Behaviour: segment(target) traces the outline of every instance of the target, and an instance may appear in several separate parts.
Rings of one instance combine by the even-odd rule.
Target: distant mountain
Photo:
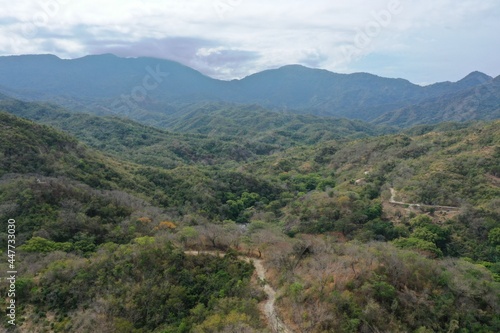
[[[6,95],[0,93],[0,101],[4,101],[7,100],[12,99],[12,98]]]
[[[434,94],[446,94],[455,91],[465,90],[474,87],[489,83],[493,81],[493,78],[483,73],[476,71],[474,71],[462,79],[454,83],[449,81],[432,84],[424,87],[424,89],[434,91]]]
[[[306,113],[370,120],[381,112],[394,109],[408,100],[418,100],[421,88],[404,79],[388,79],[365,73],[345,74],[337,74],[324,70],[312,69],[296,65],[292,65],[255,74],[238,81],[234,81],[238,94],[234,101],[245,103],[257,103],[266,107],[282,109],[294,109]]]
[[[86,101],[103,100],[109,98],[118,98],[123,94],[139,94],[144,90],[148,92],[161,83],[161,95],[168,100],[176,100],[181,98],[192,99],[200,96],[213,94],[224,82],[212,79],[190,68],[172,61],[147,58],[121,58],[108,54],[96,56],[91,56],[70,60],[61,59],[53,55],[31,55],[0,57],[0,85],[7,94],[30,99],[47,99],[51,100],[57,97],[63,97]]]
[[[500,80],[498,79],[487,81],[484,76],[478,73],[473,80],[478,77],[484,79],[485,84],[478,86],[473,86],[458,92],[428,99],[420,103],[389,112],[379,117],[373,121],[374,123],[395,126],[409,127],[418,124],[429,124],[450,121],[460,122],[474,119],[489,120],[500,119]]]
[[[291,65],[254,74],[240,80],[223,81],[210,78],[190,68],[172,61],[149,58],[121,58],[108,54],[69,60],[64,60],[52,55],[33,55],[0,57],[0,92],[22,99],[51,101],[76,110],[86,109],[99,114],[117,114],[143,121],[156,120],[159,116],[178,112],[179,107],[198,102],[224,102],[244,104],[256,104],[274,110],[342,117],[371,121],[387,113],[443,96],[457,93],[491,82],[492,78],[476,71],[457,82],[445,82],[423,87],[402,79],[384,78],[365,73],[337,74],[324,70],[307,68],[299,65]]]

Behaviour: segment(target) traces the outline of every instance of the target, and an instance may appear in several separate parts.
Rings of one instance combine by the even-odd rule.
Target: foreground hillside
[[[79,144],[75,139],[46,127],[0,113],[2,132],[1,149],[2,155],[0,191],[2,221],[15,218],[17,235],[19,277],[17,281],[18,321],[21,332],[96,332],[143,332],[169,328],[184,331],[216,316],[228,317],[228,325],[258,330],[261,326],[256,305],[261,295],[249,283],[253,268],[229,256],[225,259],[184,257],[178,246],[172,246],[165,232],[177,227],[172,221],[172,214],[150,204],[162,196],[162,192],[142,177],[135,175],[141,167],[112,160]],[[1,241],[5,249],[7,240],[7,225],[2,222]],[[159,290],[154,301],[143,296],[151,294],[153,284]],[[97,303],[106,308],[104,312],[94,307]],[[143,307],[147,303],[155,311]],[[114,262],[119,257],[122,263]],[[143,266],[137,266],[138,259]]]
[[[138,147],[132,140],[140,130],[134,123],[116,119],[95,119],[110,129],[131,128],[118,140],[124,149],[111,157],[104,137],[96,137],[92,148],[55,129],[0,112],[1,139],[0,144],[0,208],[2,248],[6,248],[6,220],[16,219],[18,248],[18,332],[272,332],[263,310],[265,294],[252,264],[238,259],[235,253],[264,260],[266,279],[276,292],[275,313],[293,332],[496,332],[500,330],[500,213],[499,209],[500,122],[463,125],[447,124],[414,128],[402,134],[298,145],[245,160],[236,160],[222,153],[214,165],[181,159],[167,169],[147,160],[158,153],[144,149],[142,161],[125,161],[127,146]],[[228,255],[190,255],[185,249],[222,251]],[[195,146],[203,137],[178,136],[176,140]],[[92,142],[79,126],[69,126]],[[164,138],[165,132],[152,132],[152,138]],[[391,187],[396,193],[397,204],[391,203]],[[171,152],[167,138],[159,146]],[[238,144],[237,137],[228,137],[228,145]],[[59,126],[65,123],[52,116],[48,118]],[[93,120],[80,115],[82,123]],[[0,270],[7,271],[6,263],[1,263]],[[0,284],[2,294],[7,285]]]

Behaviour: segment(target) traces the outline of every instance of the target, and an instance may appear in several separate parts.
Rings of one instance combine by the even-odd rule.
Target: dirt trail
[[[397,201],[395,201],[396,192],[394,188],[390,188],[391,196],[389,200],[391,204],[401,205],[405,205],[417,207],[435,208],[440,209],[453,210],[457,210],[461,209],[459,207],[451,206],[431,205],[420,204],[412,203],[408,203]]]
[[[395,204],[405,205],[407,203],[396,201],[395,202],[396,190],[395,192],[394,188],[390,188],[391,198],[390,196],[389,202]]]
[[[276,296],[276,292],[267,282],[266,275],[266,271],[263,265],[263,261],[259,259],[256,259],[245,256],[238,256],[238,259],[253,264],[255,268],[258,278],[263,281],[264,285],[263,289],[267,296],[267,300],[265,302],[261,311],[263,312],[267,319],[272,332],[279,333],[295,333],[288,327],[287,327],[277,314],[275,304]],[[224,252],[210,251],[185,251],[185,254],[192,255],[207,254],[222,257],[226,254]]]

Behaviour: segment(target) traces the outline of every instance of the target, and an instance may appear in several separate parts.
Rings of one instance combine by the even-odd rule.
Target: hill
[[[499,173],[500,122],[475,124],[464,127],[449,125],[440,129],[431,129],[420,134],[410,136],[402,134],[355,140],[350,142],[327,142],[311,147],[298,147],[245,165],[242,170],[257,176],[276,179],[298,200],[290,200],[280,213],[284,229],[288,234],[335,231],[352,238],[365,237],[372,239],[391,239],[410,236],[412,228],[408,220],[419,214],[429,215],[434,223],[446,226],[451,238],[449,243],[435,253],[440,252],[495,262],[495,255],[487,244],[488,232],[496,227],[499,214],[497,202],[500,191],[498,179]],[[401,207],[388,204],[391,188],[395,188],[398,201],[416,204]],[[378,217],[388,218],[393,224],[383,226]],[[458,208],[450,211],[437,206],[453,206]]]
[[[211,165],[195,163],[169,169],[126,161],[119,153],[112,157],[82,144],[72,136],[46,126],[0,112],[0,204],[1,246],[7,248],[7,219],[16,219],[17,280],[18,322],[20,332],[86,332],[90,331],[147,332],[265,332],[267,324],[258,305],[265,297],[251,264],[238,259],[238,255],[261,257],[269,282],[277,292],[275,313],[293,330],[314,332],[403,331],[498,331],[500,290],[499,237],[499,122],[421,126],[396,135],[320,142],[313,145],[301,145],[250,160]],[[102,119],[105,128],[139,128],[132,122],[114,119]],[[223,251],[226,256],[187,256],[185,249]],[[427,204],[419,206],[394,205],[389,202],[390,188],[396,189],[399,201]],[[55,122],[66,113],[48,108],[42,118]],[[433,209],[435,204],[460,206],[460,210]],[[101,119],[76,114],[78,123]],[[8,271],[6,261],[0,263],[0,270]],[[0,284],[0,292],[7,293],[7,284]],[[38,111],[43,107],[27,104]],[[161,130],[152,137],[163,137]],[[240,140],[236,135],[226,140]]]
[[[273,112],[256,105],[243,106],[231,104],[198,103],[181,108],[178,114],[172,117],[165,123],[165,127],[175,132],[206,134],[212,136],[236,136],[250,139],[254,141],[277,144],[281,147],[288,147],[303,144],[311,144],[334,139],[343,139],[348,140],[354,138],[370,136],[394,132],[389,126],[377,126],[361,121],[343,118],[323,117],[308,115],[301,115],[285,112]]]
[[[8,99],[0,102],[0,108],[12,114],[52,126],[70,133],[90,146],[128,161],[170,169],[182,165],[191,164],[211,165],[252,160],[294,146],[315,143],[333,139],[344,139],[364,137],[393,131],[389,128],[379,127],[358,121],[283,113],[279,114],[256,106],[250,107],[222,104],[195,104],[184,108],[180,115],[175,115],[162,122],[155,123],[156,127],[145,126],[131,120],[110,116],[100,117],[82,113],[69,112],[54,105]],[[159,128],[160,126],[168,128],[169,132]]]
[[[160,205],[174,216],[199,213],[212,219],[225,216],[227,207],[223,206],[230,192],[239,196],[246,190],[273,198],[279,191],[278,187],[247,174],[237,173],[230,167],[213,166],[214,168],[194,165],[183,163],[176,167],[168,169],[155,167],[145,161],[140,165],[126,160],[122,153],[117,153],[121,159],[111,157],[86,147],[70,136],[47,126],[40,125],[2,113],[3,138],[2,143],[3,160],[0,170],[0,175],[17,174],[31,174],[35,177],[66,177],[86,184],[94,188],[110,190],[122,190],[149,200],[149,202]],[[154,150],[143,154],[147,157],[154,156]]]
[[[237,323],[238,327],[261,328],[256,306],[258,297],[249,281],[253,268],[230,256],[222,262],[213,258],[178,258],[183,254],[166,240],[156,242],[151,236],[178,227],[172,220],[179,217],[176,212],[192,200],[211,205],[206,199],[195,199],[195,191],[202,195],[210,190],[201,190],[208,178],[200,179],[200,171],[177,169],[169,175],[160,169],[147,168],[122,161],[114,160],[88,148],[67,134],[0,112],[0,125],[2,129],[0,148],[2,159],[0,166],[0,215],[2,219],[1,243],[6,248],[8,239],[6,223],[7,219],[16,219],[16,245],[23,254],[15,263],[19,269],[16,299],[22,305],[17,308],[18,320],[22,331],[37,332],[45,330],[49,327],[38,320],[41,314],[57,316],[51,327],[57,331],[101,330],[135,330],[141,331],[172,327],[202,325],[205,320],[219,313],[212,310],[225,305],[232,309],[223,315],[235,315],[237,319],[246,318],[247,324]],[[155,308],[156,314],[148,310],[139,316],[133,315],[143,304],[140,298],[121,309],[114,300],[130,297],[128,290],[137,289],[137,296],[144,293],[138,289],[157,283],[162,280],[162,296],[157,298],[158,304],[169,298],[171,302]],[[145,277],[132,277],[138,272],[136,264],[126,283],[116,269],[129,269],[135,261],[146,257],[150,258],[144,269],[151,264],[159,269]],[[105,289],[114,291],[102,300],[109,311],[100,325],[93,320],[104,315],[91,304]],[[78,275],[73,286],[68,285],[66,279],[58,280],[65,274],[69,276]],[[230,179],[229,174],[222,173],[217,186]],[[196,318],[189,314],[194,307],[198,307]],[[118,281],[109,280],[110,276],[118,273]],[[122,258],[123,263],[114,262],[116,256]],[[169,270],[177,264],[176,275]],[[102,286],[96,279],[108,281]],[[175,316],[169,315],[174,309],[178,311]],[[85,260],[87,267],[78,266]],[[233,184],[237,182],[237,177],[232,177]],[[128,313],[112,313],[124,310]],[[186,276],[197,277],[194,281]],[[192,207],[189,212],[198,212]],[[234,305],[244,310],[235,310]]]
[[[491,77],[481,73],[472,73],[456,83],[446,82],[422,87],[401,79],[382,78],[368,73],[340,74],[293,65],[254,74],[240,80],[222,81],[209,78],[194,70],[172,61],[149,58],[121,58],[109,54],[65,60],[49,55],[35,55],[0,57],[0,91],[20,99],[55,102],[74,110],[85,110],[100,114],[116,114],[143,121],[155,121],[165,115],[177,113],[182,106],[198,102],[222,102],[244,104],[256,104],[274,110],[340,117],[370,121],[386,113],[435,98],[463,91],[492,81]],[[462,117],[470,121],[480,114]]]
[[[276,145],[244,140],[239,142],[217,138],[211,138],[205,135],[182,134],[169,132],[156,128],[146,126],[130,120],[116,117],[99,117],[82,113],[72,113],[54,105],[25,102],[14,100],[0,102],[0,108],[12,114],[52,126],[70,133],[90,146],[117,157],[141,164],[171,169],[181,165],[199,164],[203,165],[222,164],[234,161],[240,161],[253,159],[260,155],[266,155],[280,148]]]

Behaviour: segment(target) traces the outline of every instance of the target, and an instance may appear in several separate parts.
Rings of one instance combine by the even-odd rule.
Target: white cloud
[[[151,0],[147,1],[131,0],[84,1],[52,0],[14,2],[0,0],[0,5],[4,10],[0,17],[0,34],[12,38],[0,37],[0,54],[38,53],[54,53],[62,57],[75,57],[94,52],[116,51],[122,55],[143,55],[173,58],[213,76],[226,79],[243,76],[264,69],[294,63],[346,72],[361,70],[383,75],[405,77],[417,82],[457,79],[466,72],[478,69],[493,75],[500,75],[500,66],[492,55],[499,53],[500,3],[495,0],[424,0],[420,1],[396,0],[359,0],[341,1],[319,0],[307,2],[296,0],[190,0]],[[392,3],[400,1],[402,13],[390,15],[388,22],[384,21]],[[35,27],[34,33],[27,33]]]

